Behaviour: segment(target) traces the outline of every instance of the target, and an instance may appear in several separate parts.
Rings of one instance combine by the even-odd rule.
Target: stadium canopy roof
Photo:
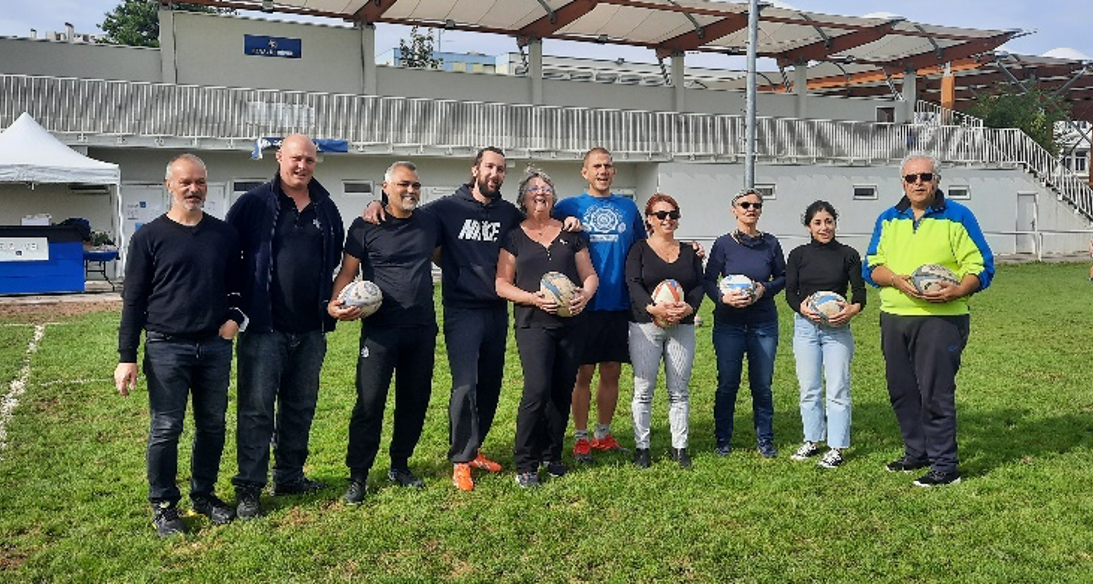
[[[1075,119],[1093,119],[1093,67],[1086,71],[1089,62],[1043,57],[1018,57],[995,51],[1008,41],[1028,33],[1019,29],[1001,30],[960,28],[913,22],[895,16],[859,17],[825,14],[764,5],[759,14],[758,56],[775,59],[780,67],[809,64],[809,92],[851,96],[874,96],[894,93],[896,80],[909,70],[919,74],[918,97],[940,103],[940,79],[947,67],[956,75],[956,109],[962,109],[996,80],[1011,79],[999,67],[1003,66],[1019,80],[1035,78],[1041,89],[1061,90],[1073,104]],[[647,47],[661,59],[680,52],[697,51],[730,55],[746,55],[748,3],[705,0],[187,0],[191,3],[234,9],[330,17],[362,24],[387,23],[509,35],[523,45],[532,39],[554,39]],[[781,82],[766,75],[759,91],[787,91],[785,75]],[[1077,74],[1079,80],[1066,84]]]
[[[679,52],[696,51],[741,55],[746,53],[748,3],[690,0],[188,0],[192,3],[245,10],[258,10],[338,18],[361,23],[388,23],[503,34],[516,37],[522,45],[530,39],[554,39],[639,46],[655,50],[659,58]],[[814,13],[765,5],[760,11],[758,54],[775,59],[782,65],[829,60],[867,64],[893,71],[939,64],[989,52],[1023,32],[1019,30],[988,30],[947,27],[910,22],[899,18],[864,18]]]

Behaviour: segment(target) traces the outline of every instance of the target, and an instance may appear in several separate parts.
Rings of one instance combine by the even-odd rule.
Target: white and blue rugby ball
[[[954,285],[960,284],[960,281],[952,271],[946,267],[939,264],[925,264],[916,269],[911,275],[911,279],[913,284],[920,294],[940,290],[942,282],[947,282]]]
[[[809,296],[807,303],[809,308],[813,311],[819,314],[821,321],[825,324],[829,323],[829,319],[840,312],[846,303],[846,299],[843,296],[831,291],[818,291]]]
[[[362,318],[374,314],[382,304],[383,297],[382,292],[376,284],[367,280],[354,280],[344,287],[337,297],[345,306],[360,307]]]
[[[757,287],[754,281],[744,275],[736,274],[723,277],[719,282],[719,289],[722,295],[732,292],[742,293],[754,298],[757,293]]]

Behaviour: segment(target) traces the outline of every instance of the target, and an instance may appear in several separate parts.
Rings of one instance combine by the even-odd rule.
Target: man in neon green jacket
[[[994,275],[993,255],[975,218],[967,207],[946,199],[939,189],[938,162],[928,155],[907,156],[900,168],[904,197],[878,217],[863,266],[863,278],[873,286],[880,287],[882,348],[886,363],[886,377],[890,397],[900,428],[905,448],[904,455],[886,466],[887,470],[907,472],[929,467],[929,471],[913,483],[919,487],[934,487],[959,483],[956,431],[955,379],[970,330],[968,297],[988,287]],[[937,289],[920,294],[908,274],[928,262],[943,265],[955,273],[959,284],[944,282]]]

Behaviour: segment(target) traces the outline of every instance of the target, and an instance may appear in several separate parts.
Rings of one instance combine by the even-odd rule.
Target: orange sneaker
[[[470,461],[469,465],[474,468],[484,470],[493,473],[497,473],[502,470],[502,466],[494,461],[488,459],[479,452],[474,460]]]
[[[592,444],[585,438],[580,438],[574,443],[573,454],[576,461],[584,463],[591,462],[592,458],[591,451]]]
[[[471,473],[470,466],[465,463],[458,463],[453,466],[452,484],[462,491],[471,491],[475,488]]]
[[[608,451],[627,452],[628,450],[622,447],[611,434],[607,434],[601,439],[594,439],[591,444],[591,448],[598,451]]]

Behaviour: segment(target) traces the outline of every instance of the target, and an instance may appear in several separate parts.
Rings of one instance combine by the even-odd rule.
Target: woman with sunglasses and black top
[[[802,222],[810,233],[811,241],[794,249],[788,258],[785,300],[795,312],[793,346],[800,389],[800,408],[805,441],[791,458],[802,462],[821,453],[819,443],[825,440],[829,449],[819,461],[819,466],[830,469],[838,468],[844,461],[842,453],[850,444],[851,402],[850,389],[850,365],[855,346],[848,322],[866,305],[865,285],[861,273],[861,258],[856,250],[835,240],[838,213],[829,202],[818,200],[807,206]],[[808,296],[820,291],[833,291],[846,298],[848,287],[852,295],[848,303],[842,304],[841,311],[825,320],[809,306]],[[826,409],[823,390],[826,380]]]
[[[632,244],[627,257],[625,275],[631,302],[629,330],[629,350],[634,372],[634,395],[631,404],[636,447],[633,464],[643,468],[650,467],[650,423],[654,390],[662,359],[665,364],[665,375],[669,401],[669,423],[672,437],[671,458],[682,467],[691,467],[688,451],[689,386],[695,350],[694,315],[703,299],[702,260],[691,245],[682,244],[674,237],[681,218],[678,203],[669,195],[657,193],[648,200],[645,209],[645,224],[649,237]],[[683,290],[683,299],[674,303],[653,303],[652,293],[659,283],[667,279],[674,279]]]
[[[744,355],[748,357],[749,384],[751,389],[758,450],[764,458],[776,457],[777,450],[774,444],[772,383],[775,358],[778,342],[778,316],[773,297],[784,288],[786,265],[780,244],[775,236],[759,231],[757,225],[763,206],[762,197],[755,190],[745,190],[732,197],[731,210],[736,219],[736,229],[715,240],[706,266],[704,283],[707,294],[715,304],[714,314],[713,341],[718,366],[718,380],[714,409],[716,448],[719,455],[728,455],[732,449],[731,444],[736,398],[742,373]],[[727,275],[745,275],[755,283],[754,294],[733,291],[722,293],[718,282]]]

